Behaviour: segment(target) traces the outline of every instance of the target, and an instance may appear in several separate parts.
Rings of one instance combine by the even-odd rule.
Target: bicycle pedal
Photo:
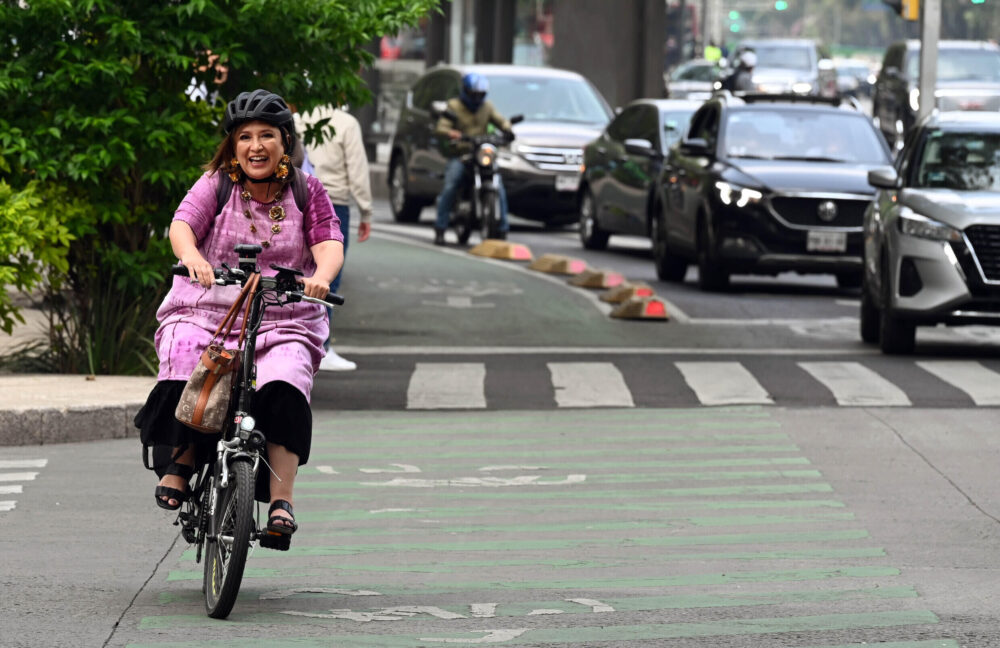
[[[266,532],[259,537],[260,547],[282,551],[287,551],[290,547],[291,536],[286,534],[279,534],[268,532]]]

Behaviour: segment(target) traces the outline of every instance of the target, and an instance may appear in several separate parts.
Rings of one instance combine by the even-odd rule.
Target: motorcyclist
[[[747,49],[742,51],[737,58],[737,66],[733,73],[724,80],[722,88],[733,92],[749,92],[755,89],[752,78],[753,70],[757,63],[757,55],[751,50]]]
[[[506,133],[512,138],[511,123],[499,113],[486,97],[489,88],[488,79],[475,72],[464,75],[459,96],[448,100],[448,109],[455,117],[455,123],[448,116],[440,116],[434,132],[450,138],[455,144],[449,147],[450,156],[446,167],[443,188],[437,200],[437,212],[434,245],[445,245],[444,234],[449,224],[451,212],[465,173],[465,168],[461,158],[462,153],[469,152],[469,148],[455,142],[464,135],[473,136],[487,133],[488,126],[492,124]],[[505,238],[508,228],[506,195],[502,180],[498,176],[500,208],[500,238]]]

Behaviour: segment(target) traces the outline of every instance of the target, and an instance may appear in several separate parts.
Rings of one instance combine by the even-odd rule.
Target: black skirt
[[[185,385],[185,381],[161,381],[156,384],[134,420],[134,424],[140,431],[145,465],[162,478],[165,468],[175,459],[175,448],[180,448],[179,454],[190,445],[194,445],[199,464],[210,456],[220,435],[205,434],[186,426],[175,419],[174,413]],[[312,422],[311,409],[303,394],[289,383],[275,380],[263,386],[254,396],[254,416],[258,429],[264,433],[267,441],[283,446],[299,457],[299,466],[307,462],[311,448]],[[264,466],[260,473],[265,476],[269,471]]]

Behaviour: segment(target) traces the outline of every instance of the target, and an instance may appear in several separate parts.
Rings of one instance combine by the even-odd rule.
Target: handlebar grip
[[[336,306],[344,305],[345,301],[344,297],[336,293],[330,292],[324,300]]]
[[[172,275],[188,277],[189,276],[189,272],[186,266],[180,264],[176,264],[171,266],[170,274]]]

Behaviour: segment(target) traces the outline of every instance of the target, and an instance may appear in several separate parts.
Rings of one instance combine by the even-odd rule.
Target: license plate
[[[568,176],[564,175],[557,175],[555,178],[555,191],[576,191],[579,185],[580,179],[579,175]]]
[[[843,232],[813,231],[809,231],[807,237],[807,251],[826,252],[845,252],[847,247],[847,234]]]

